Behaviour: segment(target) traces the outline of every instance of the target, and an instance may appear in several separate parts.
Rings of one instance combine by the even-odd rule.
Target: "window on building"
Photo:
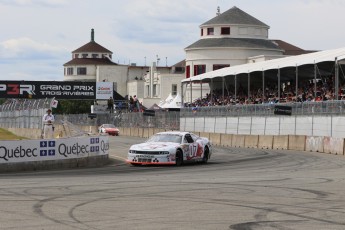
[[[190,76],[190,66],[188,66],[190,65],[186,66],[186,78],[189,78]]]
[[[172,86],[172,90],[171,91],[173,96],[177,95],[177,84],[173,84]]]
[[[87,68],[85,67],[78,67],[77,70],[77,75],[86,75],[87,73]]]
[[[92,58],[98,58],[98,54],[92,54]]]
[[[83,59],[84,58],[87,58],[88,56],[88,54],[82,54]]]
[[[206,65],[195,65],[194,68],[194,76],[205,73],[206,71]]]
[[[221,35],[230,35],[230,27],[221,27]]]
[[[154,84],[153,87],[153,97],[158,97],[160,92],[159,91],[159,84]]]
[[[183,73],[184,71],[184,67],[175,67],[174,73]]]
[[[203,29],[201,27],[201,36],[203,36]]]
[[[73,67],[68,67],[67,70],[67,75],[73,75]]]
[[[74,58],[79,58],[79,54],[74,54]]]
[[[207,35],[214,35],[214,28],[207,28]]]
[[[145,88],[145,96],[148,97],[150,96],[150,89],[149,85],[146,85]]]
[[[213,66],[213,70],[216,70],[221,69],[226,67],[230,67],[230,65],[228,64],[214,64]]]

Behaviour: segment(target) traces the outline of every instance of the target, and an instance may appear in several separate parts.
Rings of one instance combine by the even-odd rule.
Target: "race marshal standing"
[[[43,131],[44,131],[43,136],[44,139],[52,139],[53,137],[54,129],[53,131],[53,126],[55,119],[54,120],[54,115],[52,115],[52,110],[50,109],[48,109],[46,114],[43,117],[43,126],[44,124]]]

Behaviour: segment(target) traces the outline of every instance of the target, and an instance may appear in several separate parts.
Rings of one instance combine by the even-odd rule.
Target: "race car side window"
[[[186,134],[185,137],[185,141],[186,139],[187,143],[193,143],[194,141],[190,134]]]
[[[192,133],[190,134],[194,141],[195,142],[199,137]]]

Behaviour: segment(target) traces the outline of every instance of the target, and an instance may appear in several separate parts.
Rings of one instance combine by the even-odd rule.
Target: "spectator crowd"
[[[223,97],[222,89],[213,90],[212,93],[208,93],[205,97],[196,99],[191,103],[187,102],[183,105],[186,107],[221,106],[232,105],[255,104],[276,103],[306,102],[307,101],[321,101],[336,100],[335,97],[334,77],[327,77],[329,78],[317,79],[316,86],[315,85],[314,80],[306,80],[302,82],[299,82],[299,87],[296,94],[295,83],[291,82],[287,82],[281,85],[280,94],[280,99],[278,96],[278,89],[277,85],[266,85],[264,93],[262,88],[255,88],[250,91],[250,96],[248,97],[247,89],[241,85],[238,87],[236,97],[235,96],[234,89],[226,90]],[[339,96],[338,100],[345,100],[345,85],[340,85],[338,94]]]

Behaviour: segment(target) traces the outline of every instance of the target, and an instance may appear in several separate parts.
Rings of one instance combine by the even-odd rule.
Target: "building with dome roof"
[[[72,59],[64,64],[64,81],[85,81],[108,82],[113,82],[113,89],[123,97],[136,95],[142,103],[146,97],[147,103],[151,103],[153,97],[153,102],[159,102],[161,98],[160,92],[171,91],[172,88],[176,88],[176,82],[180,83],[185,68],[177,71],[175,70],[182,67],[174,66],[170,67],[164,66],[156,66],[155,64],[151,66],[138,66],[133,63],[129,65],[122,65],[115,62],[112,59],[113,52],[107,49],[95,41],[95,34],[94,29],[91,29],[91,41],[73,51],[72,52]],[[169,74],[178,72],[178,78],[175,77],[173,82],[170,80],[165,82],[164,90],[160,90],[162,77],[161,78],[155,77],[149,80],[146,76],[149,71],[156,75],[159,71],[160,74]],[[153,90],[148,89],[150,86]],[[163,97],[166,95],[163,92]]]
[[[235,6],[221,14],[219,6],[215,17],[200,25],[200,39],[185,48],[186,55],[186,59],[172,66],[157,66],[155,62],[148,66],[138,66],[134,64],[126,65],[120,65],[112,60],[113,53],[95,41],[94,29],[91,30],[91,40],[87,43],[76,50],[72,51],[72,59],[64,64],[64,81],[95,81],[100,82],[104,81],[113,82],[115,91],[124,97],[136,95],[145,107],[149,107],[162,101],[170,94],[174,95],[181,94],[186,101],[190,101],[203,96],[210,91],[209,83],[199,84],[193,84],[193,90],[189,90],[190,85],[181,90],[181,80],[207,72],[213,71],[221,68],[253,62],[263,61],[283,57],[286,55],[295,55],[309,52],[292,45],[281,40],[269,40],[269,26],[238,8]]]
[[[312,51],[306,51],[281,40],[269,40],[269,26],[235,6],[220,14],[219,6],[215,17],[200,25],[200,39],[185,48],[186,56],[186,78],[223,68],[237,65],[274,59],[283,57],[286,55],[293,55],[307,53]],[[193,95],[189,94],[190,90],[190,84],[186,87],[184,95],[185,101],[193,100],[208,93],[210,89],[208,84],[204,83],[201,87],[200,84],[193,85]]]
[[[219,8],[216,16],[208,21],[200,25],[200,39],[192,44],[185,48],[186,56],[186,78],[225,67],[248,63],[249,59],[254,60],[250,57],[264,55],[271,58],[283,56],[283,50],[275,43],[268,38],[269,26],[243,11],[235,6],[221,14]]]

